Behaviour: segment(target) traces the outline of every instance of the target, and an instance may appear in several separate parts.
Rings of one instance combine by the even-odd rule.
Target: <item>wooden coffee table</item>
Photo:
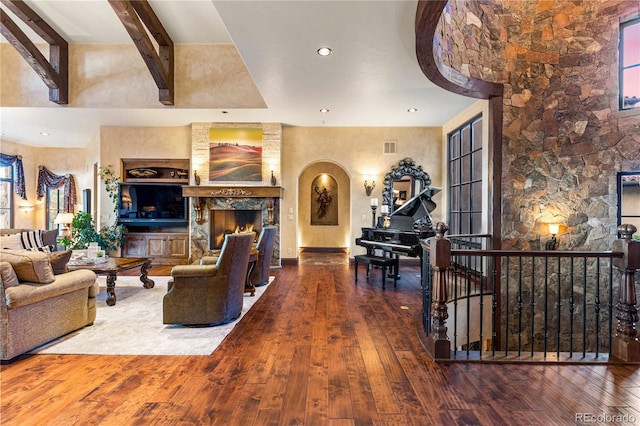
[[[153,280],[149,279],[147,275],[148,269],[150,269],[153,258],[109,258],[106,262],[95,264],[68,264],[69,271],[76,270],[85,269],[93,271],[98,275],[107,275],[107,297],[106,301],[107,305],[112,306],[116,304],[115,286],[118,273],[127,270],[140,267],[140,280],[143,284],[144,288],[153,288],[155,284]]]

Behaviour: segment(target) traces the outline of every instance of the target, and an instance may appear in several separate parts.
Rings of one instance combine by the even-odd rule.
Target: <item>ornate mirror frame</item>
[[[394,186],[394,182],[398,181],[405,177],[410,177],[414,179],[414,182],[420,182],[420,192],[431,185],[431,180],[429,175],[422,168],[422,166],[417,166],[414,160],[408,157],[399,161],[398,165],[391,165],[391,171],[385,175],[383,183],[384,183],[384,188],[382,192],[382,204],[385,204],[389,206],[389,213],[393,212],[394,206],[394,199],[393,194]]]

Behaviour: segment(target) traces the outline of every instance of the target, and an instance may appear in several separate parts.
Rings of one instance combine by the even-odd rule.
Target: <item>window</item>
[[[482,117],[477,117],[448,135],[449,189],[449,234],[480,234],[482,227],[482,148],[483,144],[482,127]]]
[[[621,25],[620,36],[620,108],[625,109],[640,108],[640,18]]]
[[[47,191],[47,196],[46,200],[47,208],[47,216],[46,220],[48,225],[47,229],[55,229],[58,225],[55,224],[55,220],[58,214],[64,212],[64,206],[63,202],[64,192],[64,186],[57,189],[52,189],[50,187]]]
[[[0,228],[7,229],[13,227],[13,208],[12,210],[14,189],[13,184],[13,166],[8,166],[4,167],[0,167]]]
[[[640,230],[640,171],[634,172],[618,172],[618,225],[625,224],[633,224]]]

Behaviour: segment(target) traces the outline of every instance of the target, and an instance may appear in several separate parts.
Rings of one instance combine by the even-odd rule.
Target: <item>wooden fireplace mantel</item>
[[[260,185],[250,186],[244,185],[240,186],[226,185],[204,185],[200,186],[182,186],[183,197],[220,198],[283,198],[284,194],[284,188],[277,186],[272,186]]]

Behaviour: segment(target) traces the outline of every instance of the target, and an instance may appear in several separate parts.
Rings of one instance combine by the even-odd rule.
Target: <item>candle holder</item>
[[[377,205],[373,205],[371,206],[372,214],[372,227],[376,228],[376,215]]]

